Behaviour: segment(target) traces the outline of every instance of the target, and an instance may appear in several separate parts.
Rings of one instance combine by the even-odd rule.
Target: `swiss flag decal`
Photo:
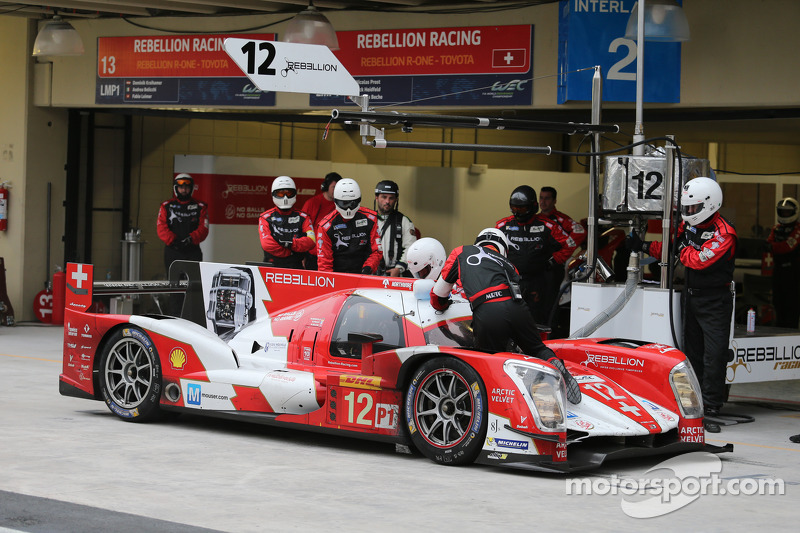
[[[527,58],[525,49],[493,49],[492,64],[492,68],[498,68],[521,67],[526,66],[526,62]]]

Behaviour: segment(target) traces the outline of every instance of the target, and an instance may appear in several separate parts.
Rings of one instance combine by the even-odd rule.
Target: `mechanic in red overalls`
[[[353,179],[345,178],[336,183],[333,196],[336,209],[323,219],[317,229],[317,250],[318,270],[351,273],[373,274],[377,272],[382,256],[378,226],[377,214],[368,208],[360,207],[361,194],[359,185]]]
[[[675,248],[681,262],[686,268],[686,289],[683,293],[683,349],[692,366],[700,384],[705,408],[705,430],[712,433],[720,432],[720,424],[715,420],[726,398],[725,372],[727,364],[733,302],[732,286],[737,236],[734,227],[718,213],[723,199],[722,189],[715,181],[707,177],[699,177],[688,181],[681,192],[681,213],[683,220],[678,229]],[[629,249],[641,251],[655,257],[661,257],[662,242],[643,242],[633,231],[629,237]]]
[[[335,210],[335,205],[333,201],[333,192],[335,185],[342,177],[338,172],[329,172],[324,178],[320,188],[321,192],[307,200],[303,205],[300,210],[310,216],[312,225],[316,231],[322,219]],[[307,256],[305,260],[305,268],[309,270],[317,270],[317,260],[316,251],[312,250]]]
[[[511,243],[508,258],[518,271],[522,279],[520,286],[524,298],[538,323],[547,324],[554,302],[554,294],[549,285],[548,271],[552,270],[555,265],[562,265],[569,259],[576,248],[576,244],[562,228],[552,220],[537,214],[539,207],[535,190],[531,186],[523,185],[514,189],[510,197],[509,204],[512,215],[498,221],[495,226],[504,233]]]
[[[778,202],[776,209],[779,224],[773,227],[767,239],[774,257],[773,283],[772,298],[776,314],[776,325],[780,327],[797,329],[800,318],[800,223],[798,217],[800,206],[795,198],[787,197]]]
[[[309,216],[293,208],[297,198],[297,191],[295,183],[290,176],[278,176],[272,181],[272,195],[275,207],[264,212],[259,217],[259,235],[262,248],[264,252],[264,262],[276,267],[302,269],[306,252],[314,249],[316,245],[314,230]]]
[[[173,178],[173,187],[174,197],[162,203],[160,207],[157,222],[157,233],[159,237],[166,245],[164,255],[165,268],[168,273],[172,261],[181,260],[202,261],[203,255],[199,245],[209,234],[209,221],[207,205],[192,198],[194,184],[192,176],[183,172]]]
[[[510,244],[504,233],[496,228],[485,228],[477,237],[474,245],[460,246],[453,250],[446,261],[439,278],[431,291],[431,304],[436,310],[443,311],[449,308],[451,291],[456,281],[460,279],[464,293],[470,304],[473,314],[472,326],[478,348],[497,352],[508,351],[509,340],[513,340],[523,353],[546,360],[560,371],[567,385],[567,399],[574,404],[580,403],[581,395],[578,384],[555,353],[542,342],[537,326],[519,289],[520,277],[515,267],[506,257]]]

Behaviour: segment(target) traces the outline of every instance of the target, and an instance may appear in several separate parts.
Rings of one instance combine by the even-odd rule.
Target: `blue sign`
[[[187,404],[194,405],[201,405],[201,386],[194,384],[188,384],[187,393]]]
[[[561,0],[559,7],[559,71],[558,104],[570,101],[591,101],[593,66],[600,65],[603,79],[603,102],[636,102],[636,74],[637,44],[635,40],[625,38],[627,23],[636,0]],[[643,102],[674,103],[680,102],[681,43],[648,42],[644,44]]]

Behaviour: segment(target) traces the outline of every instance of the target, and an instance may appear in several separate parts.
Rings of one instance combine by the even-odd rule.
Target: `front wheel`
[[[450,357],[436,357],[422,364],[415,373],[406,392],[405,403],[405,416],[410,439],[423,454],[435,462],[447,465],[460,465],[473,462],[482,448],[488,425],[485,387],[477,372],[463,361]]]
[[[159,358],[152,341],[142,329],[134,327],[127,327],[119,330],[110,337],[99,361],[100,381],[100,389],[104,400],[111,411],[123,420],[132,421],[145,421],[157,418],[161,391],[161,372]]]

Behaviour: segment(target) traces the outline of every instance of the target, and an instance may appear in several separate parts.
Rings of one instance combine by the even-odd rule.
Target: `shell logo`
[[[172,350],[169,355],[169,360],[171,365],[174,370],[183,370],[185,365],[187,361],[187,356],[185,351],[182,348],[178,347]]]

